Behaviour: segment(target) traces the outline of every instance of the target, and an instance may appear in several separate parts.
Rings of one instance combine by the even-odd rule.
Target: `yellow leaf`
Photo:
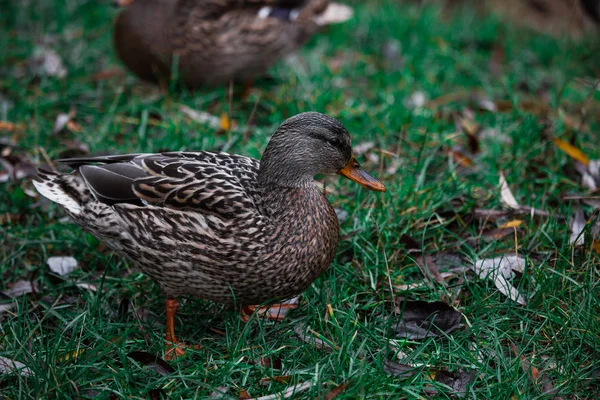
[[[523,222],[524,221],[516,219],[518,220],[512,220],[499,226],[498,228],[500,229],[507,228],[514,228],[518,227],[522,225]]]
[[[329,312],[330,317],[334,318],[334,312],[332,307],[331,304],[327,304],[328,314]]]
[[[572,158],[577,161],[578,161],[588,167],[590,161],[588,157],[578,148],[565,141],[557,138],[553,138],[553,141],[559,149],[560,149]]]
[[[63,356],[58,358],[58,361],[66,361],[71,359],[75,359],[85,352],[85,349],[83,348],[76,350],[68,353]]]
[[[226,112],[222,112],[220,118],[220,128],[224,130],[229,131],[231,127],[231,122]]]
[[[594,240],[592,246],[594,251],[599,255],[600,255],[600,241],[598,240]]]

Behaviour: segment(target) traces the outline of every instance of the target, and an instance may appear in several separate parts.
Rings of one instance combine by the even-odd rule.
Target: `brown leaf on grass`
[[[400,316],[400,320],[392,326],[397,335],[395,336],[413,340],[418,340],[430,337],[434,337],[443,336],[455,330],[463,327],[462,320],[462,314],[447,304],[442,302],[407,301],[397,298],[394,313]]]
[[[443,384],[451,389],[452,394],[460,398],[466,397],[469,388],[476,376],[476,372],[473,370],[454,372],[443,370],[435,371],[435,382]],[[427,394],[435,395],[439,393],[439,391],[432,387],[428,386],[423,389]]]
[[[519,103],[519,109],[527,113],[542,117],[547,116],[551,110],[548,104],[545,103],[536,99],[525,99]]]
[[[492,52],[488,64],[488,69],[493,77],[498,77],[501,73],[505,63],[506,55],[505,47],[501,43],[497,42],[493,45]]]
[[[503,113],[512,111],[514,108],[512,101],[508,100],[501,100],[495,102],[495,106],[497,111]]]
[[[223,385],[214,389],[211,393],[209,397],[211,399],[222,399],[226,397],[231,397],[227,395],[227,394],[231,386]]]
[[[477,154],[480,148],[479,139],[479,134],[483,128],[481,126],[471,119],[464,117],[458,117],[458,125],[460,129],[467,137],[468,145],[469,149],[472,154]]]
[[[83,128],[79,124],[72,120],[71,120],[67,122],[66,126],[68,130],[75,133],[79,133],[82,132]]]
[[[573,131],[589,132],[589,127],[586,123],[582,121],[582,119],[577,116],[569,114],[565,110],[561,110],[562,121],[567,128]]]
[[[483,238],[489,240],[499,240],[504,238],[510,236],[514,237],[517,231],[517,228],[502,228],[498,227],[500,228],[496,228],[483,232],[482,235]]]
[[[345,391],[349,383],[350,382],[346,382],[342,384],[335,387],[328,392],[327,392],[323,398],[323,400],[332,400],[336,398]]]
[[[99,81],[111,79],[120,75],[123,74],[123,69],[118,67],[112,67],[114,68],[105,69],[88,76],[89,77],[83,78],[85,79],[93,81]]]
[[[175,369],[169,364],[161,358],[157,356],[144,351],[133,351],[129,353],[128,352],[127,356],[161,375],[161,376],[165,376],[174,373]]]
[[[482,237],[489,240],[499,240],[505,237],[510,236],[514,237],[518,232],[518,228],[522,225],[523,221],[517,219],[506,222],[500,225],[496,228],[486,231],[482,233]]]
[[[430,254],[420,254],[415,256],[415,261],[425,278],[429,279],[441,284],[443,281],[441,278],[440,273],[436,264],[433,258]]]
[[[69,123],[76,115],[76,110],[72,107],[68,113],[59,113],[56,118],[53,127],[52,131],[54,135],[60,133],[66,126],[67,128]],[[77,126],[79,129],[81,127]]]
[[[383,363],[383,370],[388,374],[393,377],[401,377],[406,378],[410,377],[414,375],[422,369],[406,364],[395,362],[396,361],[385,360]]]
[[[268,386],[271,382],[275,382],[285,384],[289,383],[291,381],[292,377],[291,375],[286,375],[282,376],[277,376],[261,378],[259,382],[260,385],[264,386]]]
[[[0,131],[5,131],[10,133],[23,131],[25,129],[25,125],[21,123],[13,123],[8,121],[4,121],[0,120]]]
[[[35,167],[16,145],[13,140],[5,138],[0,138],[0,164],[4,169],[4,171],[0,171],[0,182],[6,182],[10,180],[21,180],[35,175],[37,171]]]
[[[539,387],[542,391],[544,395],[553,395],[552,399],[557,400],[562,400],[563,397],[557,395],[557,390],[545,371],[541,371],[532,364],[527,358],[524,354],[519,354],[519,350],[517,346],[511,343],[510,347],[517,358],[519,357],[522,369],[527,373],[531,381]]]
[[[456,164],[464,168],[472,167],[475,165],[474,163],[465,153],[458,149],[451,149],[447,151],[447,152],[454,162]]]
[[[244,389],[239,389],[238,399],[242,400],[246,400],[251,398],[250,394]]]
[[[408,235],[403,234],[400,239],[400,243],[403,244],[408,254],[415,254],[414,259],[415,262],[425,277],[433,280],[438,283],[442,283],[440,273],[434,260],[430,254],[424,252],[417,241]]]
[[[268,357],[263,357],[259,360],[259,364],[264,367],[269,367],[273,369],[282,369],[282,366],[283,367],[281,358],[277,357],[276,358]]]

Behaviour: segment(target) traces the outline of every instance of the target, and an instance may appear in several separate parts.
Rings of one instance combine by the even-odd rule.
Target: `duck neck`
[[[262,157],[258,174],[258,182],[261,187],[278,188],[307,188],[314,187],[314,176],[318,173],[314,170],[314,166],[305,162],[302,155],[298,156],[298,152],[286,151],[287,148],[274,147],[268,146]]]

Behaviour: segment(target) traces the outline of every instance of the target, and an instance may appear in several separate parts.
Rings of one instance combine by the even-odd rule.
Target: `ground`
[[[285,118],[304,111],[321,111],[339,119],[351,132],[360,162],[389,187],[385,194],[374,194],[338,177],[324,179],[331,203],[343,213],[342,240],[335,262],[300,298],[300,306],[279,323],[256,320],[244,324],[235,312],[204,300],[184,299],[176,321],[180,338],[205,347],[169,363],[174,370],[171,374],[143,357],[163,356],[164,301],[155,282],[65,218],[59,208],[37,198],[28,178],[0,183],[0,288],[6,291],[22,280],[37,284],[37,291],[20,297],[1,316],[0,356],[26,364],[29,374],[15,371],[0,376],[0,394],[8,398],[149,398],[199,398],[209,396],[219,387],[233,398],[266,396],[308,382],[301,398],[323,396],[338,386],[339,398],[448,398],[454,390],[437,382],[444,370],[461,376],[472,371],[469,398],[598,398],[600,365],[600,303],[598,242],[594,240],[597,200],[582,182],[573,158],[560,149],[572,144],[592,160],[600,158],[600,92],[597,88],[600,60],[597,42],[550,38],[463,10],[450,17],[437,9],[386,1],[354,2],[355,17],[316,36],[294,59],[282,62],[244,98],[238,86],[187,92],[173,83],[160,89],[142,83],[124,70],[111,50],[112,21],[117,12],[107,1],[48,1],[4,4],[0,22],[0,112],[3,158],[11,151],[18,159],[39,163],[87,152],[95,154],[181,150],[220,150],[259,157],[270,135]],[[462,329],[419,340],[398,337],[396,325],[402,318],[403,299],[447,302],[462,314]],[[504,254],[522,255],[527,263],[515,282],[523,305],[502,295],[492,281],[473,274],[474,261]],[[65,64],[65,77],[37,74],[30,61],[35,47],[55,50]],[[64,277],[50,272],[46,263],[50,256],[74,256],[79,267]],[[583,245],[573,247],[569,222],[579,207],[584,213]],[[501,172],[521,209],[511,211],[499,185]],[[190,118],[186,108],[216,116],[216,125]],[[53,131],[56,120],[71,111],[70,123]],[[396,377],[398,364],[408,365],[412,372]],[[484,210],[504,210],[499,217]]]

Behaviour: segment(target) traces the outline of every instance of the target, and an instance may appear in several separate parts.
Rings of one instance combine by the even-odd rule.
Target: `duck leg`
[[[188,345],[182,342],[178,341],[175,335],[175,330],[174,325],[176,312],[179,306],[179,302],[175,299],[171,298],[166,298],[166,324],[165,347],[165,360],[172,360],[185,354],[186,348],[191,348],[198,349],[203,347],[200,345]]]
[[[259,318],[275,321],[282,321],[290,310],[296,309],[298,305],[297,297],[288,301],[278,304],[274,304],[267,306],[262,306],[262,307],[253,305],[247,306],[243,306],[241,310],[241,318],[243,322],[248,322],[252,314],[256,313]]]

